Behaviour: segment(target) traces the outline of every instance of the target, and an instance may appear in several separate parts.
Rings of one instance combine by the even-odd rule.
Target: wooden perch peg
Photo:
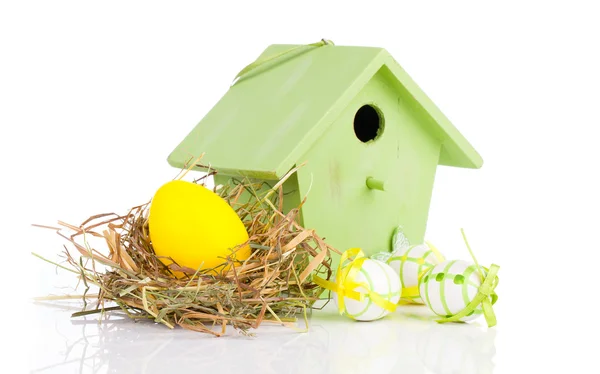
[[[366,180],[366,184],[369,189],[376,190],[385,191],[384,186],[384,182],[376,179],[372,177],[368,177]]]

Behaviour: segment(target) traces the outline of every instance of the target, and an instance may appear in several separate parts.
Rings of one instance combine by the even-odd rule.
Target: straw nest
[[[104,214],[92,216],[80,225],[71,225],[60,221],[56,232],[70,242],[64,248],[65,261],[57,266],[77,274],[83,287],[84,310],[73,315],[74,317],[96,313],[124,313],[132,319],[151,319],[170,328],[178,327],[219,336],[225,334],[228,325],[246,334],[263,323],[269,322],[296,328],[296,316],[302,312],[306,322],[306,313],[324,290],[312,281],[312,275],[317,274],[326,280],[332,276],[330,251],[338,252],[329,246],[313,231],[301,227],[298,222],[299,207],[286,214],[282,213],[284,195],[281,185],[298,169],[294,169],[275,185],[266,187],[263,182],[237,179],[215,191],[230,204],[244,223],[249,235],[249,244],[252,249],[252,256],[242,263],[234,264],[232,258],[224,258],[221,272],[217,275],[206,270],[197,270],[181,267],[171,259],[159,258],[154,252],[150,238],[147,220],[150,202],[133,208],[126,215]],[[205,185],[206,176],[193,182]],[[91,306],[86,301],[91,297],[98,298]],[[90,243],[95,240],[100,242],[99,246],[93,247]],[[92,294],[94,287],[98,294]]]

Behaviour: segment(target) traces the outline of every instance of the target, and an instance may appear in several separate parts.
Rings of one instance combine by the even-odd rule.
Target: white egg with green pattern
[[[372,321],[382,318],[387,315],[389,311],[376,304],[368,295],[370,291],[374,292],[394,305],[398,303],[401,293],[401,283],[395,271],[388,265],[381,261],[370,259],[365,259],[354,280],[354,282],[363,284],[369,287],[368,291],[364,286],[358,286],[353,290],[364,295],[362,302],[348,297],[344,297],[344,307],[342,314],[359,321]],[[336,292],[333,292],[333,298],[339,307],[339,298]]]
[[[426,273],[430,269],[439,264],[440,262],[436,256],[434,250],[428,244],[412,245],[403,251],[396,251],[387,259],[386,263],[392,267],[398,275],[403,288],[409,288],[418,287],[419,283],[419,277]],[[404,300],[414,303],[422,304],[424,303],[420,295],[414,295],[409,297],[403,297]]]
[[[450,317],[460,312],[476,297],[479,288],[483,281],[475,264],[466,261],[458,260],[453,260],[444,262],[435,266],[421,278],[419,285],[419,289],[421,297],[426,305],[437,315],[443,317]],[[461,321],[466,322],[477,318],[483,313],[480,304],[475,310],[468,315],[462,318]],[[487,275],[484,270],[483,276]]]

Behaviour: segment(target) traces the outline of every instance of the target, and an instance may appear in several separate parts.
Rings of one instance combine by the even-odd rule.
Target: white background
[[[32,311],[31,296],[72,291],[52,288],[63,284],[52,267],[31,257],[32,250],[54,259],[62,247],[52,232],[29,227],[31,223],[54,224],[58,218],[75,224],[95,213],[119,211],[148,200],[157,187],[177,174],[165,161],[169,153],[226,91],[235,74],[272,43],[310,43],[326,37],[341,45],[382,46],[388,50],[485,158],[481,171],[439,167],[436,178],[427,235],[448,257],[469,259],[458,230],[464,226],[480,262],[501,264],[494,373],[539,372],[594,372],[597,368],[597,316],[599,225],[598,137],[600,93],[600,12],[594,1],[511,1],[495,2],[471,1],[409,2],[397,1],[199,2],[112,1],[107,2],[55,1],[1,1],[0,6],[0,202],[2,263],[2,339],[11,345],[3,365],[20,364],[11,371],[26,370],[26,364],[49,349],[44,343],[59,330],[46,327],[69,322],[67,313],[52,320],[51,308]]]

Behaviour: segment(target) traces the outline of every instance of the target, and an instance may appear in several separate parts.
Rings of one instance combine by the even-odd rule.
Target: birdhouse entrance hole
[[[383,130],[383,119],[379,110],[371,105],[363,105],[357,112],[354,118],[354,131],[357,137],[361,142],[366,143],[377,139],[381,134]]]

